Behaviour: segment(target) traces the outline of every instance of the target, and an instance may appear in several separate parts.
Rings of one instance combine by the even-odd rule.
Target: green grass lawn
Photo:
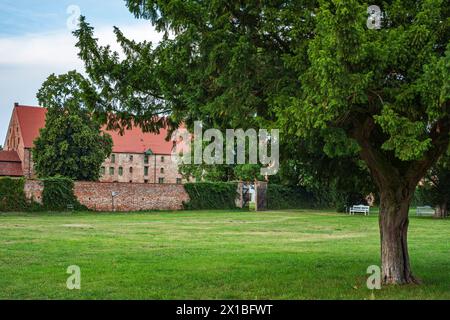
[[[379,265],[379,238],[377,216],[351,216],[323,211],[295,211],[256,212],[204,212],[105,214],[90,213],[56,214],[0,214],[0,299],[248,299],[371,299],[371,293],[366,287],[366,270],[369,265]],[[422,286],[386,287],[374,293],[375,299],[450,299],[450,220],[411,217],[409,242],[413,271],[424,281]],[[81,290],[70,291],[66,287],[66,270],[69,265],[78,265],[81,269]]]

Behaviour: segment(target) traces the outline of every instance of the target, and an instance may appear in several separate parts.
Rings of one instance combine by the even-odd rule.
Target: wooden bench
[[[416,215],[419,216],[430,216],[435,214],[435,209],[430,206],[421,206],[416,208]]]
[[[355,215],[355,213],[363,213],[365,215],[369,215],[370,213],[370,208],[369,206],[361,205],[355,205],[350,208],[349,213],[351,215]]]

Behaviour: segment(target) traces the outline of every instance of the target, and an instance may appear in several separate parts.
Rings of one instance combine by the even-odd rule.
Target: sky
[[[95,36],[102,45],[110,44],[113,49],[119,50],[113,32],[113,26],[119,27],[128,38],[141,41],[145,40],[157,43],[161,38],[148,21],[136,19],[127,9],[123,0],[0,0],[0,145],[4,145],[4,142],[14,103],[18,102],[23,105],[39,105],[35,95],[44,81],[51,73],[62,74],[71,70],[84,71],[83,63],[78,59],[76,49],[74,45],[76,41],[72,34],[79,14],[85,15],[87,20],[95,29]]]

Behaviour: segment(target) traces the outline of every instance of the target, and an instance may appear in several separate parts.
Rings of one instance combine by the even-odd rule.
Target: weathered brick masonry
[[[189,197],[183,185],[175,184],[137,184],[90,182],[75,182],[74,192],[80,203],[86,206],[90,209],[98,211],[133,211],[156,210],[179,210],[183,208],[183,201],[188,201]],[[25,186],[25,191],[27,198],[32,199],[38,202],[42,202],[43,183],[37,180],[27,180]],[[113,199],[112,192],[118,193]]]
[[[43,187],[43,182],[38,180],[26,180],[24,188],[25,194],[27,198],[28,199],[42,204],[42,194],[44,186]]]

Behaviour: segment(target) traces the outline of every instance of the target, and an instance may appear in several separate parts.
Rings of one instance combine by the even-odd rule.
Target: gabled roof
[[[23,176],[21,161],[16,151],[0,151],[0,176],[5,176],[16,177]]]
[[[144,153],[148,150],[151,149],[154,154],[171,154],[174,142],[165,140],[167,133],[167,129],[161,129],[160,134],[144,133],[138,126],[124,132],[124,135],[120,135],[119,131],[106,130],[104,126],[103,131],[111,135],[113,142],[113,153]],[[18,105],[14,108],[14,112],[16,113],[25,146],[25,148],[33,148],[33,142],[39,135],[39,129],[45,127],[45,119],[47,111],[45,108]]]
[[[173,147],[173,142],[165,140],[167,133],[167,129],[160,129],[160,134],[144,133],[138,126],[125,131],[123,136],[116,131],[102,130],[111,135],[113,142],[113,152],[118,153],[144,153],[150,150],[154,154],[159,154],[170,155]]]
[[[45,108],[38,107],[24,106],[18,105],[20,106],[15,106],[14,111],[17,117],[23,141],[25,148],[31,148],[34,146],[33,142],[39,135],[39,129],[45,127],[45,119],[47,111]]]

